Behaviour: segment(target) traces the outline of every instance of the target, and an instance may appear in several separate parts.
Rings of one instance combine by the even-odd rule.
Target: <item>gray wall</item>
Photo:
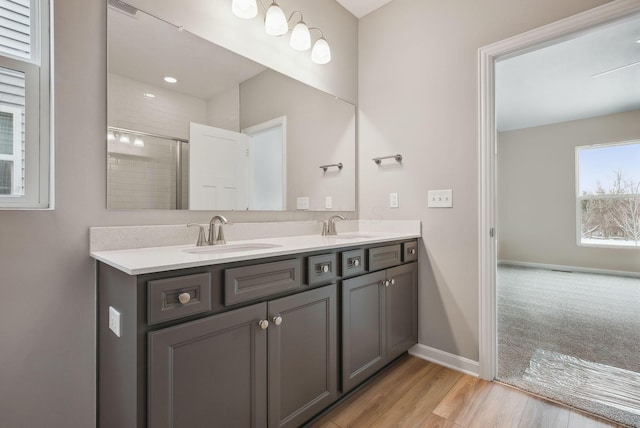
[[[0,211],[0,292],[0,427],[90,427],[95,425],[95,301],[96,297],[94,264],[88,255],[88,230],[90,226],[153,224],[172,224],[209,221],[211,212],[131,211],[106,211],[106,1],[65,0],[55,2],[55,101],[56,209],[52,211]],[[322,72],[321,66],[316,66],[316,84],[339,90],[338,95],[347,97],[356,93],[357,57],[357,20],[340,7],[309,0],[300,5],[309,21],[321,26],[331,41],[342,76]],[[234,222],[325,218],[327,214],[299,213],[234,213],[226,214]],[[296,55],[290,50],[278,56],[279,67],[285,71],[298,69],[294,62],[283,64],[285,55]],[[270,50],[262,44],[264,37],[256,33],[253,41],[254,50],[269,54]],[[186,1],[171,2],[187,10]],[[228,0],[215,0],[225,4],[224,13],[228,11]],[[203,7],[204,1],[188,0]],[[228,14],[230,20],[241,21]]]
[[[459,0],[396,0],[360,20],[359,35],[359,214],[361,218],[418,219],[422,221],[423,243],[421,250],[419,300],[420,342],[425,345],[473,360],[478,361],[478,286],[478,96],[478,48],[605,3],[601,0],[479,0],[475,1]],[[427,209],[427,189],[453,189],[454,209]],[[402,167],[380,168],[371,161],[372,157],[400,153],[404,156]],[[389,192],[399,191],[400,209],[388,209]]]
[[[640,139],[640,110],[618,114],[500,133],[498,135],[498,256],[500,260],[561,265],[640,272],[640,253],[633,249],[594,248],[576,245],[575,150],[576,146]]]

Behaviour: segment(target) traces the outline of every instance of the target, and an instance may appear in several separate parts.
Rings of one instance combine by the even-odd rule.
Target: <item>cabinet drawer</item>
[[[401,263],[401,244],[396,244],[382,247],[372,248],[368,250],[368,266],[370,271],[373,271],[389,267],[395,266]]]
[[[236,304],[295,289],[299,287],[301,282],[300,277],[301,265],[298,259],[283,261],[229,269],[225,270],[224,299],[224,304],[227,306]]]
[[[335,253],[320,255],[308,257],[308,285],[315,285],[332,282],[337,276],[337,257]]]
[[[418,256],[418,252],[417,241],[413,241],[411,242],[407,242],[403,243],[403,260],[404,262],[413,261],[417,260]]]
[[[348,277],[364,273],[364,250],[358,249],[359,250],[354,250],[342,252],[342,259],[341,277]]]
[[[147,316],[147,323],[151,325],[211,310],[211,273],[198,274],[148,281],[147,286],[148,307]]]

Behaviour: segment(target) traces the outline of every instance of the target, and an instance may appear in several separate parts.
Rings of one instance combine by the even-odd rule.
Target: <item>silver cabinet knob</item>
[[[179,294],[178,298],[181,304],[185,304],[189,303],[191,299],[191,295],[189,293],[185,292],[180,294]]]
[[[272,321],[276,326],[280,326],[282,324],[283,320],[281,316],[275,316]]]
[[[357,266],[356,267],[360,265],[360,263],[359,259],[355,259],[353,262],[353,266]]]
[[[390,285],[390,281],[389,280],[385,280],[384,283],[385,287],[388,287]]]
[[[329,267],[328,265],[324,265],[322,268],[322,272],[326,273],[329,272]]]
[[[268,327],[269,326],[269,322],[266,320],[260,320],[258,323],[259,327],[263,330],[266,330]]]
[[[394,285],[395,283],[395,279],[391,279],[390,283],[392,284],[390,285]]]
[[[409,252],[409,254],[413,255],[417,252],[416,251],[415,249],[411,249],[407,252]]]

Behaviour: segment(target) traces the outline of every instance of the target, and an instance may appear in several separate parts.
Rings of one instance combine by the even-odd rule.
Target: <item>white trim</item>
[[[479,49],[479,211],[479,297],[480,323],[479,342],[480,376],[485,379],[494,379],[496,372],[497,342],[496,337],[496,304],[495,291],[496,241],[488,235],[495,226],[496,192],[494,179],[496,171],[495,164],[496,135],[495,116],[495,96],[494,85],[496,60],[537,48],[544,44],[550,44],[558,40],[606,23],[640,12],[640,0],[614,0],[614,1],[573,16]]]
[[[561,265],[528,262],[516,261],[498,260],[498,265],[512,266],[516,266],[541,269],[574,272],[598,274],[615,276],[619,276],[636,278],[640,278],[640,272],[636,272],[613,270],[593,268],[577,266]]]
[[[476,377],[479,377],[479,372],[480,366],[479,362],[475,361],[440,350],[421,344],[417,344],[408,350],[410,355],[426,360],[451,369]]]

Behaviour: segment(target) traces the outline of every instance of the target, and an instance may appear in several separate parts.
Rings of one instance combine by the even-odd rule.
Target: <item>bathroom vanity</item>
[[[187,246],[92,252],[97,262],[98,291],[99,405],[99,427],[296,427],[308,421],[417,343],[417,235],[404,233],[370,234],[357,233],[340,237],[307,236],[236,242],[221,246],[201,247]]]

